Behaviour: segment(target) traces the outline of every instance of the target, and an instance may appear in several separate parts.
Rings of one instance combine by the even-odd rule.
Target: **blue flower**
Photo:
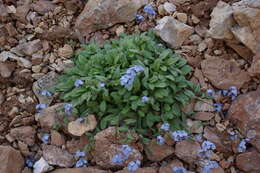
[[[166,123],[162,124],[163,125],[159,128],[162,129],[164,131],[169,131],[170,129],[170,124],[169,123]]]
[[[172,169],[173,173],[187,173],[187,170],[185,168],[181,167],[173,167]]]
[[[250,139],[245,139],[241,140],[237,148],[238,152],[245,152],[247,148],[247,146],[246,145],[249,140]]]
[[[133,161],[129,162],[127,167],[129,172],[133,172],[137,170],[140,166],[141,164],[140,160],[135,160],[137,161]]]
[[[81,80],[77,80],[74,82],[74,86],[77,88],[78,88],[84,84],[85,83]]]
[[[35,108],[37,109],[35,110],[39,113],[42,113],[43,111],[43,109],[47,108],[47,105],[45,104],[37,104]]]
[[[72,113],[73,105],[71,104],[65,104],[64,107],[64,112],[68,115],[70,115]]]
[[[227,90],[221,90],[221,94],[224,96],[227,96],[229,93],[229,91]]]
[[[133,149],[128,145],[122,145],[122,148],[121,149],[123,154],[128,158],[131,153]]]
[[[211,173],[211,169],[216,168],[220,167],[219,166],[217,162],[216,161],[212,161],[208,160],[205,162],[205,164],[202,170],[203,173]]]
[[[153,16],[157,14],[156,13],[152,6],[150,5],[145,5],[144,9],[145,10],[143,11],[149,15]]]
[[[179,141],[186,140],[188,137],[188,133],[186,131],[182,130],[177,130],[179,131],[175,131],[172,133],[172,137],[175,141]]]
[[[104,82],[100,82],[99,84],[99,88],[104,88],[105,87],[105,83]]]
[[[32,156],[27,156],[29,157],[26,157],[25,165],[30,168],[32,168],[36,161]]]
[[[165,143],[165,139],[161,136],[157,136],[156,140],[158,145],[163,145]]]
[[[76,153],[75,151],[75,156],[78,157],[85,157],[86,155],[86,153],[84,152],[77,151]]]
[[[216,148],[215,144],[207,140],[203,142],[202,145],[202,149],[205,150],[215,150]]]
[[[235,99],[238,95],[238,91],[236,87],[234,86],[230,86],[229,89],[229,93],[231,97],[232,100],[236,100]]]
[[[142,100],[142,103],[145,103],[149,101],[149,97],[145,96],[143,96],[141,100]]]
[[[48,144],[49,143],[50,135],[46,133],[41,137],[41,139],[44,144]]]
[[[79,117],[76,121],[76,122],[81,123],[87,119],[84,117]]]
[[[40,94],[43,96],[47,96],[48,97],[52,96],[52,93],[47,90],[42,90]]]
[[[132,87],[134,80],[134,79],[136,76],[138,72],[140,72],[144,71],[144,67],[137,65],[134,66],[127,69],[125,75],[121,76],[120,80],[120,84],[126,88],[129,89]]]
[[[87,167],[88,161],[86,159],[80,158],[82,159],[79,159],[76,163],[75,167],[78,168],[80,168]]]
[[[138,24],[144,21],[145,19],[143,15],[137,14],[135,15],[135,19]]]
[[[124,155],[122,153],[118,153],[115,155],[114,156],[111,161],[113,164],[119,165],[123,164],[123,163],[126,159]]]
[[[202,140],[202,135],[196,135],[195,138],[196,141],[201,142],[202,142],[203,138]]]
[[[214,90],[210,89],[209,90],[208,88],[207,93],[209,96],[213,96],[215,94]]]
[[[212,154],[212,151],[208,150],[200,149],[198,151],[198,156],[202,158],[210,158]]]
[[[213,104],[214,107],[214,111],[217,112],[221,112],[222,108],[222,104]]]

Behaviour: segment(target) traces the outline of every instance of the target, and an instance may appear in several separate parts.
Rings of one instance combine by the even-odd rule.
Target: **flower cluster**
[[[40,94],[43,96],[51,97],[52,95],[52,93],[47,90],[42,90]]]
[[[214,110],[216,112],[221,112],[222,110],[222,104],[213,104]]]
[[[211,156],[212,149],[213,150],[217,149],[216,148],[215,144],[207,140],[208,141],[204,141],[202,144],[202,148],[198,150],[198,156],[202,158],[210,158]]]
[[[250,139],[245,139],[241,140],[237,148],[238,152],[245,152],[247,148],[247,146],[246,145],[249,140]]]
[[[78,168],[80,168],[87,167],[88,161],[85,159],[81,157],[85,157],[87,155],[85,154],[87,153],[78,151],[74,153],[76,154],[75,155],[76,159],[79,159],[76,163],[75,167]]]
[[[145,20],[144,16],[140,14],[136,14],[135,17],[135,19],[138,24],[143,22]]]
[[[163,125],[159,128],[162,130],[166,132],[170,130],[170,124],[169,123],[166,123],[162,124]]]
[[[64,107],[64,111],[67,115],[71,115],[72,114],[73,106],[72,104],[65,104]]]
[[[187,170],[185,168],[181,167],[173,167],[172,169],[173,173],[187,173]]]
[[[143,104],[144,103],[145,103],[149,101],[149,97],[145,96],[143,96],[141,100]]]
[[[158,135],[156,139],[157,143],[157,144],[162,145],[165,143],[165,139],[160,135],[159,137]]]
[[[50,139],[50,134],[46,133],[42,135],[44,136],[41,137],[41,139],[44,144],[48,144]]]
[[[128,159],[132,151],[132,148],[130,146],[126,145],[122,145],[121,150],[121,151],[114,156],[111,161],[113,164],[119,165],[121,164]]]
[[[202,168],[202,172],[205,173],[211,173],[211,169],[216,168],[220,167],[219,166],[217,162],[216,161],[206,160],[204,163],[204,167]]]
[[[74,82],[74,86],[77,88],[81,87],[84,83],[82,80],[77,80]]]
[[[123,75],[120,79],[120,84],[126,88],[129,89],[132,87],[134,80],[135,76],[136,78],[137,73],[144,71],[144,67],[143,67],[139,65],[135,65],[135,66],[128,68],[125,74],[126,75]]]
[[[176,130],[178,131],[174,131],[172,134],[172,138],[176,141],[180,141],[185,140],[188,138],[188,133],[186,131],[182,130]]]
[[[85,157],[86,155],[86,153],[84,152],[76,151],[75,153],[75,157],[79,158],[80,157]]]
[[[127,168],[129,172],[133,172],[137,170],[140,166],[141,165],[141,161],[139,160],[135,160],[137,161],[133,161],[129,162]]]
[[[45,108],[47,108],[47,105],[45,104],[37,104],[35,108],[36,108],[36,112],[38,113],[42,113]]]
[[[27,158],[26,156],[25,164],[27,167],[32,168],[34,165],[36,161],[32,156],[28,156]]]
[[[152,6],[150,5],[145,5],[144,10],[144,12],[151,16],[155,16],[156,14],[156,13]]]

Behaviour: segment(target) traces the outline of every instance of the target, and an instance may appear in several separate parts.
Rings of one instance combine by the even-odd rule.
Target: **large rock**
[[[65,167],[68,168],[73,166],[75,162],[74,156],[72,155],[67,151],[55,146],[49,145],[43,145],[42,150],[43,148],[43,157],[45,161],[52,165],[56,165],[61,167]]]
[[[249,74],[252,76],[260,76],[260,52],[258,53],[257,53],[255,57],[254,57],[251,65],[249,69],[248,70]]]
[[[247,173],[259,173],[260,171],[260,154],[256,152],[246,152],[248,153],[243,153],[238,155],[236,158],[236,166],[241,170]]]
[[[155,28],[155,33],[163,40],[173,48],[179,48],[183,43],[194,31],[195,30],[191,27],[183,23],[182,23],[170,16],[165,16],[157,22],[157,26]]]
[[[126,0],[122,1],[114,0],[89,0],[86,5],[84,9],[79,16],[76,21],[75,28],[84,36],[85,36],[92,32],[110,27],[117,23],[123,23],[132,21],[134,19],[138,9],[147,3],[147,0]]]
[[[141,153],[133,147],[135,143],[138,139],[135,134],[132,135],[133,139],[131,144],[129,144],[133,149],[133,150],[129,156],[130,157],[126,160],[120,165],[115,165],[111,163],[112,158],[118,153],[121,152],[121,145],[115,143],[115,141],[119,141],[125,139],[126,139],[126,134],[120,134],[116,133],[116,128],[114,127],[110,127],[96,134],[94,138],[95,142],[93,150],[93,159],[96,163],[99,166],[105,169],[116,168],[121,168],[126,167],[129,162],[135,160],[142,160],[143,158]]]
[[[250,141],[260,152],[260,125],[259,127],[260,121],[260,92],[258,89],[257,91],[253,91],[243,95],[239,96],[233,103],[230,108],[228,112],[228,119],[235,124],[238,129],[245,135],[249,135],[251,139]]]
[[[227,60],[222,58],[216,57],[211,57],[201,62],[201,65],[202,71],[205,77],[207,77],[214,86],[220,89],[227,89],[231,86],[236,86],[238,89],[242,87],[245,83],[250,81],[250,78],[248,73],[240,68],[238,64],[235,60],[231,59],[232,60]]]
[[[173,147],[166,144],[162,145],[158,145],[155,140],[152,140],[147,146],[146,144],[146,148],[145,152],[147,157],[150,161],[160,161],[169,156],[173,154],[174,153],[174,149]]]
[[[21,172],[23,167],[24,167],[24,160],[22,156],[19,151],[16,150],[9,146],[0,146],[0,172],[3,173],[19,173]]]
[[[30,126],[24,126],[20,127],[14,128],[10,130],[10,135],[15,139],[23,142],[30,146],[34,145],[35,141],[35,133],[36,133],[35,129]]]
[[[61,169],[57,169],[50,173],[109,173],[109,171],[101,170],[96,168],[90,167],[86,167],[88,168],[73,168]]]

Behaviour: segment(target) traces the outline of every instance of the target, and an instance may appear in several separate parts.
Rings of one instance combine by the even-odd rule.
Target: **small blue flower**
[[[156,13],[152,6],[150,5],[145,5],[144,9],[145,10],[143,11],[149,15],[153,16],[157,14]]]
[[[221,94],[224,96],[227,96],[229,93],[229,91],[227,90],[221,90]]]
[[[234,86],[230,86],[229,89],[229,95],[231,96],[231,100],[235,100],[238,95],[238,92],[237,87]]]
[[[172,137],[175,141],[179,141],[186,140],[188,137],[188,133],[186,131],[182,130],[177,130],[179,131],[175,131],[172,133]]]
[[[162,145],[165,144],[165,139],[161,136],[157,136],[156,140],[158,145]]]
[[[250,139],[245,139],[241,140],[237,148],[238,152],[245,152],[247,148],[247,146],[246,145],[249,140]]]
[[[43,111],[43,109],[47,108],[47,105],[45,104],[37,104],[35,108],[37,109],[35,110],[39,113],[42,113]]]
[[[104,88],[105,87],[105,83],[104,82],[100,82],[99,84],[99,88]]]
[[[137,65],[134,66],[127,69],[125,75],[121,76],[120,80],[120,84],[126,88],[129,89],[132,87],[134,80],[134,79],[136,76],[138,72],[140,72],[144,71],[144,67]]]
[[[205,150],[215,150],[216,148],[215,144],[207,140],[203,142],[202,145],[202,149]]]
[[[196,141],[201,142],[202,142],[203,138],[202,140],[202,135],[196,135],[195,138]]]
[[[143,96],[141,100],[142,100],[142,103],[145,103],[149,101],[149,97],[145,96]]]
[[[217,162],[216,161],[212,161],[208,160],[205,162],[205,165],[202,170],[203,173],[211,173],[211,169],[216,168],[220,167],[219,166]]]
[[[170,124],[169,123],[166,123],[162,124],[163,125],[159,128],[164,131],[169,131],[170,129]]]
[[[137,14],[135,16],[136,21],[138,24],[143,22],[145,19],[143,15]]]
[[[36,161],[32,156],[27,156],[29,157],[26,157],[25,165],[30,168],[32,168]]]
[[[121,149],[123,154],[128,158],[129,156],[133,150],[129,145],[122,145],[122,148]]]
[[[222,104],[213,104],[214,108],[214,111],[217,112],[221,112],[222,110]]]
[[[40,94],[43,96],[51,97],[52,95],[52,93],[47,90],[42,90]]]
[[[123,162],[126,160],[124,155],[121,153],[119,153],[115,155],[114,156],[111,161],[112,163],[116,165],[120,165],[124,163]]]
[[[82,159],[79,159],[76,163],[75,167],[78,168],[80,168],[87,167],[88,161],[86,159],[80,158]]]
[[[187,173],[187,170],[185,168],[181,167],[173,167],[172,169],[173,173]]]
[[[81,80],[77,80],[74,82],[74,86],[77,88],[78,88],[84,84],[85,83]]]
[[[79,117],[76,121],[76,122],[81,123],[87,119],[84,117]]]
[[[207,93],[209,96],[213,96],[215,94],[214,90],[210,89],[209,90],[208,88]]]
[[[140,166],[141,164],[140,160],[135,160],[137,161],[133,161],[129,162],[127,167],[129,172],[133,172],[137,170]]]
[[[65,104],[64,107],[64,112],[68,115],[70,115],[72,113],[73,105],[71,104]]]
[[[48,144],[49,143],[50,135],[46,133],[41,137],[41,139],[44,144]]]
[[[77,151],[76,153],[75,151],[75,156],[78,157],[85,157],[86,155],[86,153],[84,152]]]
[[[201,158],[211,158],[212,152],[213,151],[209,150],[200,149],[199,148],[198,153],[197,155]]]

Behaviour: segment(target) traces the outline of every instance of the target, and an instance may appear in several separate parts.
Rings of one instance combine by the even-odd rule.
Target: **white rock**
[[[176,11],[176,6],[174,4],[167,2],[163,4],[164,10],[169,14],[170,14]]]
[[[42,156],[41,159],[36,162],[33,167],[34,169],[33,168],[33,173],[43,173],[53,170],[53,167],[48,164],[44,159]]]
[[[73,135],[78,136],[82,136],[85,132],[93,130],[96,128],[97,123],[96,119],[94,115],[88,115],[84,121],[83,122],[79,122],[79,119],[71,122],[68,125],[68,129],[69,133],[71,133]]]

